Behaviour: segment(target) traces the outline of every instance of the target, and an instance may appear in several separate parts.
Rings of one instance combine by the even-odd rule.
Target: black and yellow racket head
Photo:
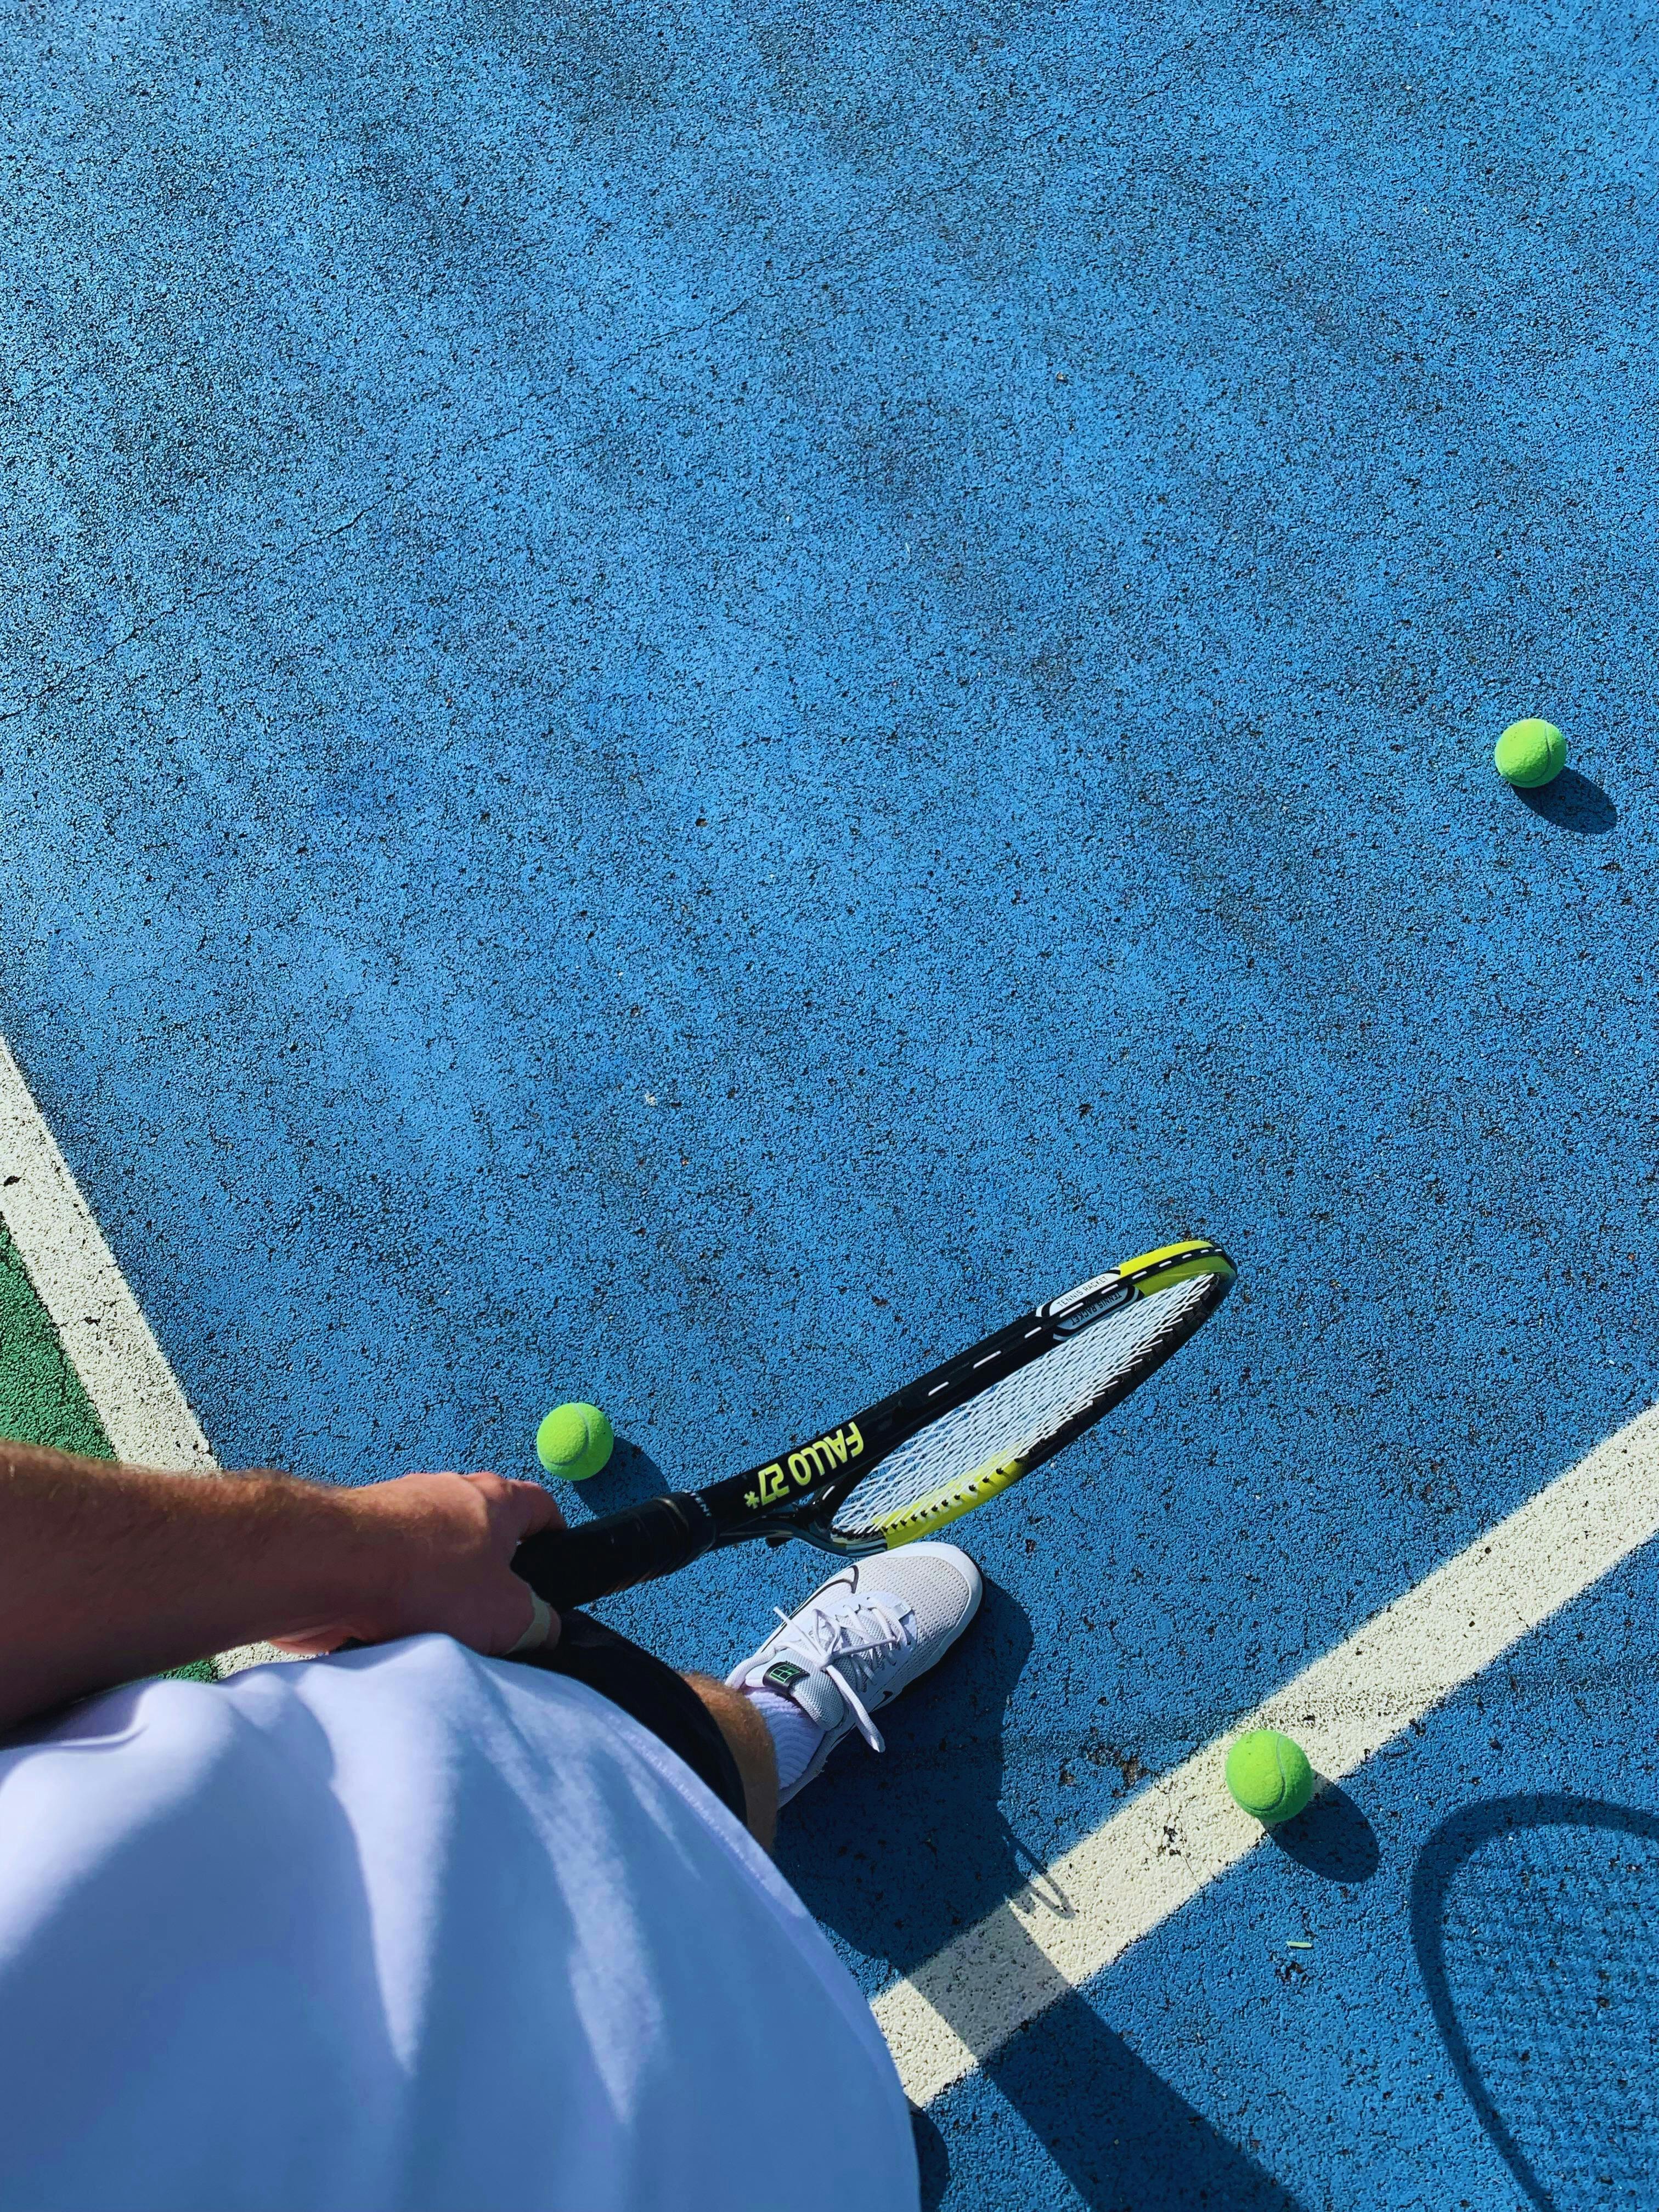
[[[1207,1239],[1188,1239],[1133,1258],[1054,1298],[927,1376],[720,1490],[740,1495],[744,1515],[825,1548],[862,1556],[928,1536],[1007,1490],[1120,1404],[1200,1328],[1223,1301],[1236,1275],[1224,1251]]]

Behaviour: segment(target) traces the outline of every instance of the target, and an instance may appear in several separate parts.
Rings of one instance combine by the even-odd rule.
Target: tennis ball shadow
[[[1620,817],[1615,804],[1601,787],[1571,768],[1564,770],[1547,785],[1531,789],[1516,787],[1516,797],[1535,814],[1559,828],[1583,836],[1601,836],[1615,828]]]
[[[1326,1783],[1302,1814],[1267,1830],[1268,1840],[1291,1860],[1324,1879],[1345,1884],[1361,1884],[1376,1873],[1382,1857],[1377,1836],[1352,1798],[1335,1784]]]
[[[611,1458],[599,1472],[577,1485],[557,1480],[549,1484],[562,1504],[568,1504],[574,1498],[595,1516],[611,1513],[686,1486],[685,1480],[672,1480],[647,1453],[623,1436],[616,1436]]]

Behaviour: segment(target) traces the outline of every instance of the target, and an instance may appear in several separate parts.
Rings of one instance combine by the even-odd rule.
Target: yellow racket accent
[[[990,1462],[944,1486],[929,1495],[875,1523],[874,1532],[884,1537],[887,1549],[893,1549],[930,1534],[1017,1483],[1027,1472],[1026,1464],[1012,1456]]]
[[[1194,1239],[1170,1244],[1120,1264],[1117,1273],[1121,1279],[1133,1285],[1143,1297],[1201,1274],[1212,1274],[1231,1279],[1237,1272],[1221,1249],[1206,1240]],[[1182,1265],[1182,1255],[1189,1255]]]
[[[1037,1309],[1031,1319],[1054,1331],[1041,1355],[941,1412],[938,1421],[902,1440],[835,1510],[832,1532],[841,1540],[893,1549],[932,1534],[1006,1491],[1099,1418],[1108,1399],[1115,1404],[1186,1339],[1224,1295],[1236,1272],[1221,1248],[1206,1239],[1193,1237],[1138,1256]],[[1200,1299],[1190,1290],[1158,1311],[1159,1295],[1201,1276],[1216,1279],[1216,1293]],[[948,1468],[994,1443],[1000,1450],[957,1474]],[[940,1390],[957,1378],[941,1370]],[[981,1366],[1004,1354],[1001,1345]]]

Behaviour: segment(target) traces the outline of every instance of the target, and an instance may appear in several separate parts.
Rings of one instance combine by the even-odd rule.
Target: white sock
[[[779,1788],[788,1790],[805,1771],[823,1741],[824,1730],[792,1699],[764,1688],[744,1692],[763,1717],[772,1737],[778,1769]]]

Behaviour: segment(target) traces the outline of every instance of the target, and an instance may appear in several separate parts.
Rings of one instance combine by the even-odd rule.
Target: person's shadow
[[[1022,1608],[988,1581],[979,1615],[963,1639],[935,1673],[879,1717],[889,1753],[879,1759],[839,1753],[830,1782],[780,1823],[778,1863],[811,1909],[866,1955],[887,1958],[901,1973],[933,1955],[963,1928],[1005,1901],[1042,1869],[1024,1849],[998,1807],[1003,1766],[1001,1733],[1006,1707],[1032,1644],[1031,1629]]]
[[[1000,1810],[1006,1708],[1033,1642],[1027,1616],[1006,1593],[988,1582],[979,1620],[937,1672],[879,1717],[890,1755],[857,1760],[842,1753],[832,1774],[782,1816],[778,1863],[815,1915],[866,1955],[888,1960],[898,1974],[912,1974],[965,1929],[1024,1892],[1038,1910],[1068,1917],[1073,1907]],[[1297,2212],[1295,2200],[1114,2033],[1080,1994],[1063,1990],[1009,2041],[984,2057],[983,2068],[1090,2207],[1152,2212],[1189,2205],[1227,2206],[1231,2212]],[[979,2212],[987,2176],[963,2171],[952,2188],[949,2149],[966,2091],[946,2091],[916,2122],[924,2205]],[[1010,1913],[1000,1923],[997,1968],[1033,1990],[1053,1991],[1054,1972]],[[927,1996],[974,2049],[976,1984],[954,1992],[928,1981]]]

